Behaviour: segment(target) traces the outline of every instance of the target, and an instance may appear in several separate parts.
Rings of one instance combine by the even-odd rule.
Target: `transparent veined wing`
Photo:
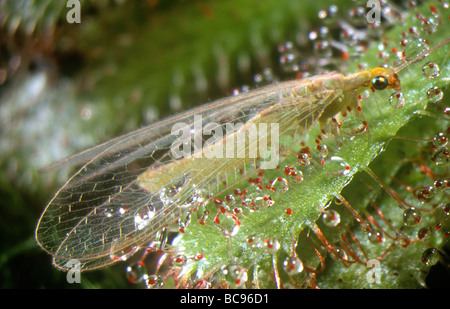
[[[83,165],[63,186],[49,203],[40,219],[36,231],[36,238],[40,246],[53,256],[55,267],[67,270],[66,262],[71,259],[80,260],[83,271],[103,267],[121,260],[148,244],[159,230],[174,222],[184,211],[188,211],[204,200],[208,194],[218,190],[220,180],[243,166],[250,159],[233,157],[208,159],[189,157],[175,158],[170,149],[182,147],[183,142],[172,131],[177,124],[183,123],[192,132],[196,131],[195,116],[200,117],[202,129],[210,124],[216,124],[225,131],[228,123],[241,123],[244,131],[250,124],[269,123],[279,123],[279,134],[287,134],[291,132],[306,131],[314,124],[326,108],[342,95],[339,85],[342,75],[333,72],[331,79],[322,76],[318,79],[284,82],[220,100],[167,119],[109,141],[64,160],[54,166]],[[256,142],[239,145],[248,151],[256,146]],[[323,80],[336,80],[325,89],[321,85]],[[269,141],[272,137],[270,132],[258,137]],[[203,145],[209,137],[201,134]]]

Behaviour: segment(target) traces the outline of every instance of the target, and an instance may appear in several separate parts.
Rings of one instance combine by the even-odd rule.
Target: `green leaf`
[[[322,254],[316,256],[307,253],[309,244],[301,239],[306,235],[311,235],[322,212],[333,198],[342,196],[351,201],[349,205],[363,218],[375,204],[392,226],[392,231],[379,216],[376,220],[393,239],[384,236],[383,243],[372,243],[367,235],[375,226],[365,218],[366,225],[356,222],[357,217],[345,216],[346,206],[332,204],[332,208],[340,213],[344,222],[333,228],[321,227],[329,244],[342,243],[341,233],[345,235],[352,249],[348,249],[348,258],[354,262],[347,268],[344,261],[334,262],[328,257],[325,261],[325,271],[317,276],[318,287],[339,288],[406,288],[419,287],[423,282],[421,273],[427,269],[421,260],[422,254],[427,247],[439,246],[443,243],[442,235],[434,235],[431,242],[416,241],[419,227],[436,225],[435,219],[429,214],[438,203],[447,201],[445,194],[437,194],[433,202],[433,207],[421,203],[392,179],[407,177],[409,187],[432,186],[437,175],[448,176],[446,170],[434,165],[430,160],[433,150],[427,151],[427,161],[411,168],[411,163],[422,155],[413,145],[405,149],[404,157],[399,158],[396,152],[401,144],[395,137],[404,136],[419,139],[432,137],[435,133],[446,130],[446,119],[441,120],[442,116],[420,116],[428,105],[427,92],[432,87],[446,88],[449,65],[448,61],[449,47],[445,46],[417,64],[412,64],[400,73],[403,96],[407,99],[405,104],[400,110],[389,104],[390,91],[373,94],[363,102],[363,115],[368,124],[369,132],[344,139],[340,148],[336,148],[336,141],[331,137],[321,143],[328,146],[329,156],[339,157],[351,168],[348,174],[337,176],[330,176],[318,162],[302,170],[305,178],[299,185],[291,181],[287,192],[269,194],[274,202],[274,206],[242,215],[240,219],[239,233],[228,238],[214,228],[215,223],[210,222],[206,227],[194,222],[180,238],[180,246],[188,257],[200,252],[205,256],[201,261],[187,265],[183,272],[197,272],[197,278],[214,272],[219,273],[221,267],[237,264],[249,272],[249,286],[272,288],[278,285],[304,286],[312,279],[304,273],[289,277],[283,269],[283,263],[286,258],[293,255],[293,249],[307,267],[314,270],[321,268],[320,258],[325,258],[327,251],[317,244],[317,238],[309,240]],[[283,174],[283,166],[295,166],[296,154],[300,148],[293,143],[286,155],[279,171],[264,171],[263,183],[268,183],[278,177],[290,179]],[[424,218],[418,228],[403,227],[403,210],[411,205],[423,210]],[[393,29],[383,37],[391,40],[388,50],[397,46],[401,38],[400,33],[413,26],[420,27],[412,12],[405,20],[406,26]],[[440,79],[430,79],[424,76],[421,67],[427,61],[435,61],[441,69]],[[372,44],[362,59],[369,68],[384,63],[375,55],[379,52],[377,44]],[[371,269],[366,263],[379,258],[381,282],[371,283],[366,276]],[[431,46],[447,38],[446,21],[433,34],[426,36]],[[431,177],[421,176],[419,180],[403,175],[407,166],[415,177],[422,172],[419,168],[430,168],[435,174]],[[266,239],[277,239],[281,248],[274,253],[264,249]],[[314,141],[320,132],[317,128],[310,131],[307,146],[314,147]],[[404,194],[399,198],[407,201],[401,205],[388,194],[391,189]],[[248,238],[260,239],[260,245],[256,248],[247,247]],[[379,177],[379,184],[367,176],[367,166]],[[236,187],[251,190],[252,184],[242,187],[242,181]],[[425,15],[429,7],[425,6],[420,12]],[[213,206],[210,211],[213,215],[219,211]],[[284,214],[287,208],[294,212],[290,215]],[[392,63],[396,56],[390,55],[389,59]],[[426,147],[415,141],[416,147]],[[353,249],[356,257],[349,257]],[[223,199],[224,195],[214,196]],[[381,184],[387,189],[382,191]],[[278,274],[273,268],[278,267]],[[233,282],[226,282],[232,286]]]

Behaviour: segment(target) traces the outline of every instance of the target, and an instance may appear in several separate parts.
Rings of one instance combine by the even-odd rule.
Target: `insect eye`
[[[385,89],[388,85],[389,83],[386,77],[382,76],[378,76],[372,79],[372,83],[373,87],[377,90],[381,90]]]

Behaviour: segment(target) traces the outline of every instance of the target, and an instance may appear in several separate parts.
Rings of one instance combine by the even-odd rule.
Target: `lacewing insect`
[[[91,270],[101,268],[125,259],[140,249],[147,247],[160,230],[175,222],[184,214],[211,198],[208,193],[217,191],[223,178],[237,173],[246,164],[254,162],[255,158],[247,155],[261,143],[272,142],[272,151],[277,145],[278,134],[287,134],[294,132],[306,135],[315,123],[326,124],[328,120],[348,107],[358,107],[358,94],[369,87],[375,90],[392,89],[397,91],[401,89],[398,73],[412,63],[420,61],[433,51],[450,42],[448,38],[433,47],[422,52],[399,67],[392,69],[379,67],[347,75],[335,72],[306,79],[283,82],[217,101],[155,123],[149,126],[116,138],[68,158],[48,168],[77,165],[82,167],[59,189],[42,214],[36,229],[36,240],[43,249],[53,256],[53,265],[62,270],[71,270],[69,261],[73,259],[80,261],[82,270]],[[265,128],[272,124],[278,124],[275,130],[259,130],[258,136],[243,145],[238,143],[241,149],[232,143],[241,136],[250,136],[253,127]],[[194,147],[190,144],[192,136],[188,134],[186,140],[177,135],[181,131],[185,133],[194,133]],[[217,154],[224,146],[227,153],[224,157]],[[236,125],[230,130],[226,130],[231,122]],[[225,131],[225,135],[215,134]]]

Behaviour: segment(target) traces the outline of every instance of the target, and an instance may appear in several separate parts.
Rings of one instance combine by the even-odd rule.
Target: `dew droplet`
[[[310,162],[311,156],[310,149],[306,147],[304,148],[302,148],[297,156],[299,165],[303,166],[307,166],[310,165],[311,161]]]
[[[225,279],[230,286],[232,288],[236,288],[240,287],[245,284],[248,278],[247,273],[247,269],[239,265],[235,264],[231,264],[223,267],[222,268],[222,274],[224,275]]]
[[[406,226],[415,226],[419,224],[421,222],[422,216],[421,212],[414,207],[409,207],[411,208],[406,209],[403,214],[403,221]]]
[[[255,235],[251,235],[247,237],[247,239],[246,243],[247,247],[253,249],[260,246],[260,240],[259,236]]]
[[[450,217],[450,203],[446,203],[448,204],[442,204],[440,205],[440,209],[441,209],[444,215]]]
[[[116,249],[114,245],[112,245],[111,248],[110,252],[110,256],[111,260],[116,261],[125,261],[137,252],[140,248],[139,246],[130,246],[123,248],[120,249],[116,251]],[[118,242],[118,240],[117,239],[112,242]]]
[[[330,257],[334,260],[337,261],[343,260],[347,260],[348,258],[347,253],[341,248],[337,246],[334,246],[331,252],[329,252]]]
[[[435,265],[439,262],[440,256],[439,258],[439,253],[438,249],[434,248],[428,248],[423,252],[421,260],[427,266],[431,266]]]
[[[448,139],[447,135],[444,133],[440,132],[440,133],[435,134],[432,141],[434,145],[434,146],[439,147],[443,147],[447,145]]]
[[[323,214],[322,219],[325,225],[332,227],[333,227],[337,226],[340,222],[340,215],[337,211],[333,210],[325,210]]]
[[[349,118],[345,118],[339,125],[339,127],[340,131],[350,136],[354,136],[359,135],[365,132],[366,131],[366,127],[364,124],[362,119],[357,117],[353,117]]]
[[[209,214],[209,211],[206,206],[206,203],[201,203],[197,208],[196,212],[197,216],[197,219],[200,225],[205,225]]]
[[[417,199],[423,203],[427,203],[431,201],[434,197],[436,192],[435,191],[435,187],[433,186],[429,186],[427,187],[422,187],[415,190],[415,192]]]
[[[276,179],[271,182],[271,189],[276,192],[281,194],[287,192],[289,189],[289,185],[288,181],[284,178],[280,177],[277,177]]]
[[[204,198],[201,192],[202,191],[198,189],[194,189],[194,190],[188,199],[183,203],[177,203],[176,205],[183,211],[190,210],[196,207],[202,203],[204,202]]]
[[[318,154],[320,158],[321,161],[325,160],[328,155],[328,149],[326,145],[319,145],[318,144],[317,149],[319,153]]]
[[[398,109],[402,108],[404,105],[406,101],[405,97],[404,97],[403,93],[399,92],[395,92],[389,96],[389,104],[394,105],[395,108]]]
[[[295,255],[294,256],[290,256],[285,259],[283,263],[283,268],[287,274],[291,276],[294,275],[295,275],[303,271],[303,264],[299,258]]]
[[[228,210],[221,206],[219,211],[215,217],[213,221],[214,222],[214,226],[220,230],[226,237],[231,237],[237,234],[239,230],[240,224],[241,224],[237,216]]]
[[[426,43],[419,39],[410,42],[406,47],[404,51],[406,61],[415,58],[422,52],[429,49],[429,47]]]
[[[282,69],[287,73],[296,72],[300,70],[299,61],[300,54],[298,50],[295,48],[293,43],[291,42],[287,42],[284,44],[279,46],[280,57],[279,60]]]
[[[167,243],[168,237],[168,230],[167,228],[163,228],[156,233],[154,243],[156,244],[157,248],[157,250],[164,250],[165,244]]]
[[[436,180],[433,185],[437,190],[441,190],[441,191],[446,189],[450,184],[448,180],[449,179],[438,179],[440,180]]]
[[[234,196],[230,194],[229,194],[225,196],[224,201],[226,205],[231,207],[235,205],[236,203],[236,201]]]
[[[370,242],[375,244],[383,242],[384,239],[383,234],[381,231],[377,230],[372,230],[368,232],[367,235]]]
[[[130,283],[137,283],[142,281],[143,280],[147,279],[148,276],[147,269],[143,263],[136,263],[132,265],[131,265],[126,268],[126,274],[127,278]]]
[[[243,209],[240,207],[234,207],[232,210],[233,214],[237,215],[238,216],[244,215],[243,214]]]
[[[163,284],[163,280],[161,276],[159,275],[149,275],[145,282],[147,287],[148,288],[150,289],[157,288],[161,287]]]
[[[203,255],[202,253],[198,253],[196,254],[191,258],[195,261],[199,261],[202,260],[204,256]]]
[[[186,265],[187,259],[187,257],[185,255],[181,254],[177,255],[173,260],[173,262],[174,266],[181,267],[185,265]]]
[[[272,83],[274,80],[274,76],[272,70],[269,68],[265,68],[262,74],[259,73],[254,75],[254,80],[257,85],[260,86],[266,85]]]
[[[434,104],[438,103],[442,100],[443,96],[443,93],[439,87],[435,86],[426,91],[428,92],[427,93],[428,102]]]
[[[435,33],[438,28],[439,23],[436,18],[432,17],[427,17],[429,18],[425,18],[421,21],[423,26],[421,30],[422,30],[422,32],[429,35],[430,34]]]
[[[319,40],[315,42],[314,41],[313,48],[315,53],[317,54],[322,58],[326,58],[331,56],[332,55],[332,51],[330,42],[327,40]]]
[[[446,227],[450,225],[450,203],[442,203],[438,205],[434,211],[434,215],[436,220],[441,227],[444,226]]]
[[[161,189],[159,197],[162,202],[166,205],[167,205],[173,202],[172,198],[175,196],[178,191],[178,188],[175,186],[169,186]]]
[[[266,195],[267,196],[260,196],[255,198],[251,200],[250,204],[252,207],[256,207],[255,210],[264,209],[270,207],[274,204],[274,202],[270,196]]]
[[[191,214],[192,213],[188,212],[187,213],[181,216],[177,221],[178,226],[178,230],[182,233],[183,233],[187,230],[186,229],[190,223],[191,219]]]
[[[137,229],[140,230],[144,229],[150,222],[155,215],[155,211],[154,207],[150,204],[142,207],[135,213],[134,218],[134,222]]]
[[[445,147],[440,147],[442,148],[438,148],[432,156],[431,159],[436,165],[446,165],[449,163],[450,159],[450,154],[449,150]]]
[[[264,241],[264,249],[265,249],[267,253],[272,254],[276,253],[279,249],[280,248],[280,244],[277,240],[272,238],[269,238]]]
[[[332,176],[343,176],[347,175],[350,171],[350,167],[342,158],[335,156],[328,158],[324,163],[323,166],[328,174]]]
[[[299,183],[303,181],[304,179],[302,171],[299,170],[294,167],[290,166],[286,166],[285,169],[285,174],[289,176],[290,180],[294,183]]]
[[[422,68],[422,71],[425,77],[432,79],[438,77],[440,73],[440,71],[439,67],[436,63],[432,62],[428,62],[424,64]]]
[[[365,12],[365,8],[361,6],[357,6],[359,7],[353,7],[348,10],[348,14],[352,23],[352,24],[360,26],[365,25],[366,21],[367,23]]]
[[[431,236],[432,230],[433,229],[429,226],[425,227],[424,227],[419,230],[417,235],[419,240],[429,240]]]

